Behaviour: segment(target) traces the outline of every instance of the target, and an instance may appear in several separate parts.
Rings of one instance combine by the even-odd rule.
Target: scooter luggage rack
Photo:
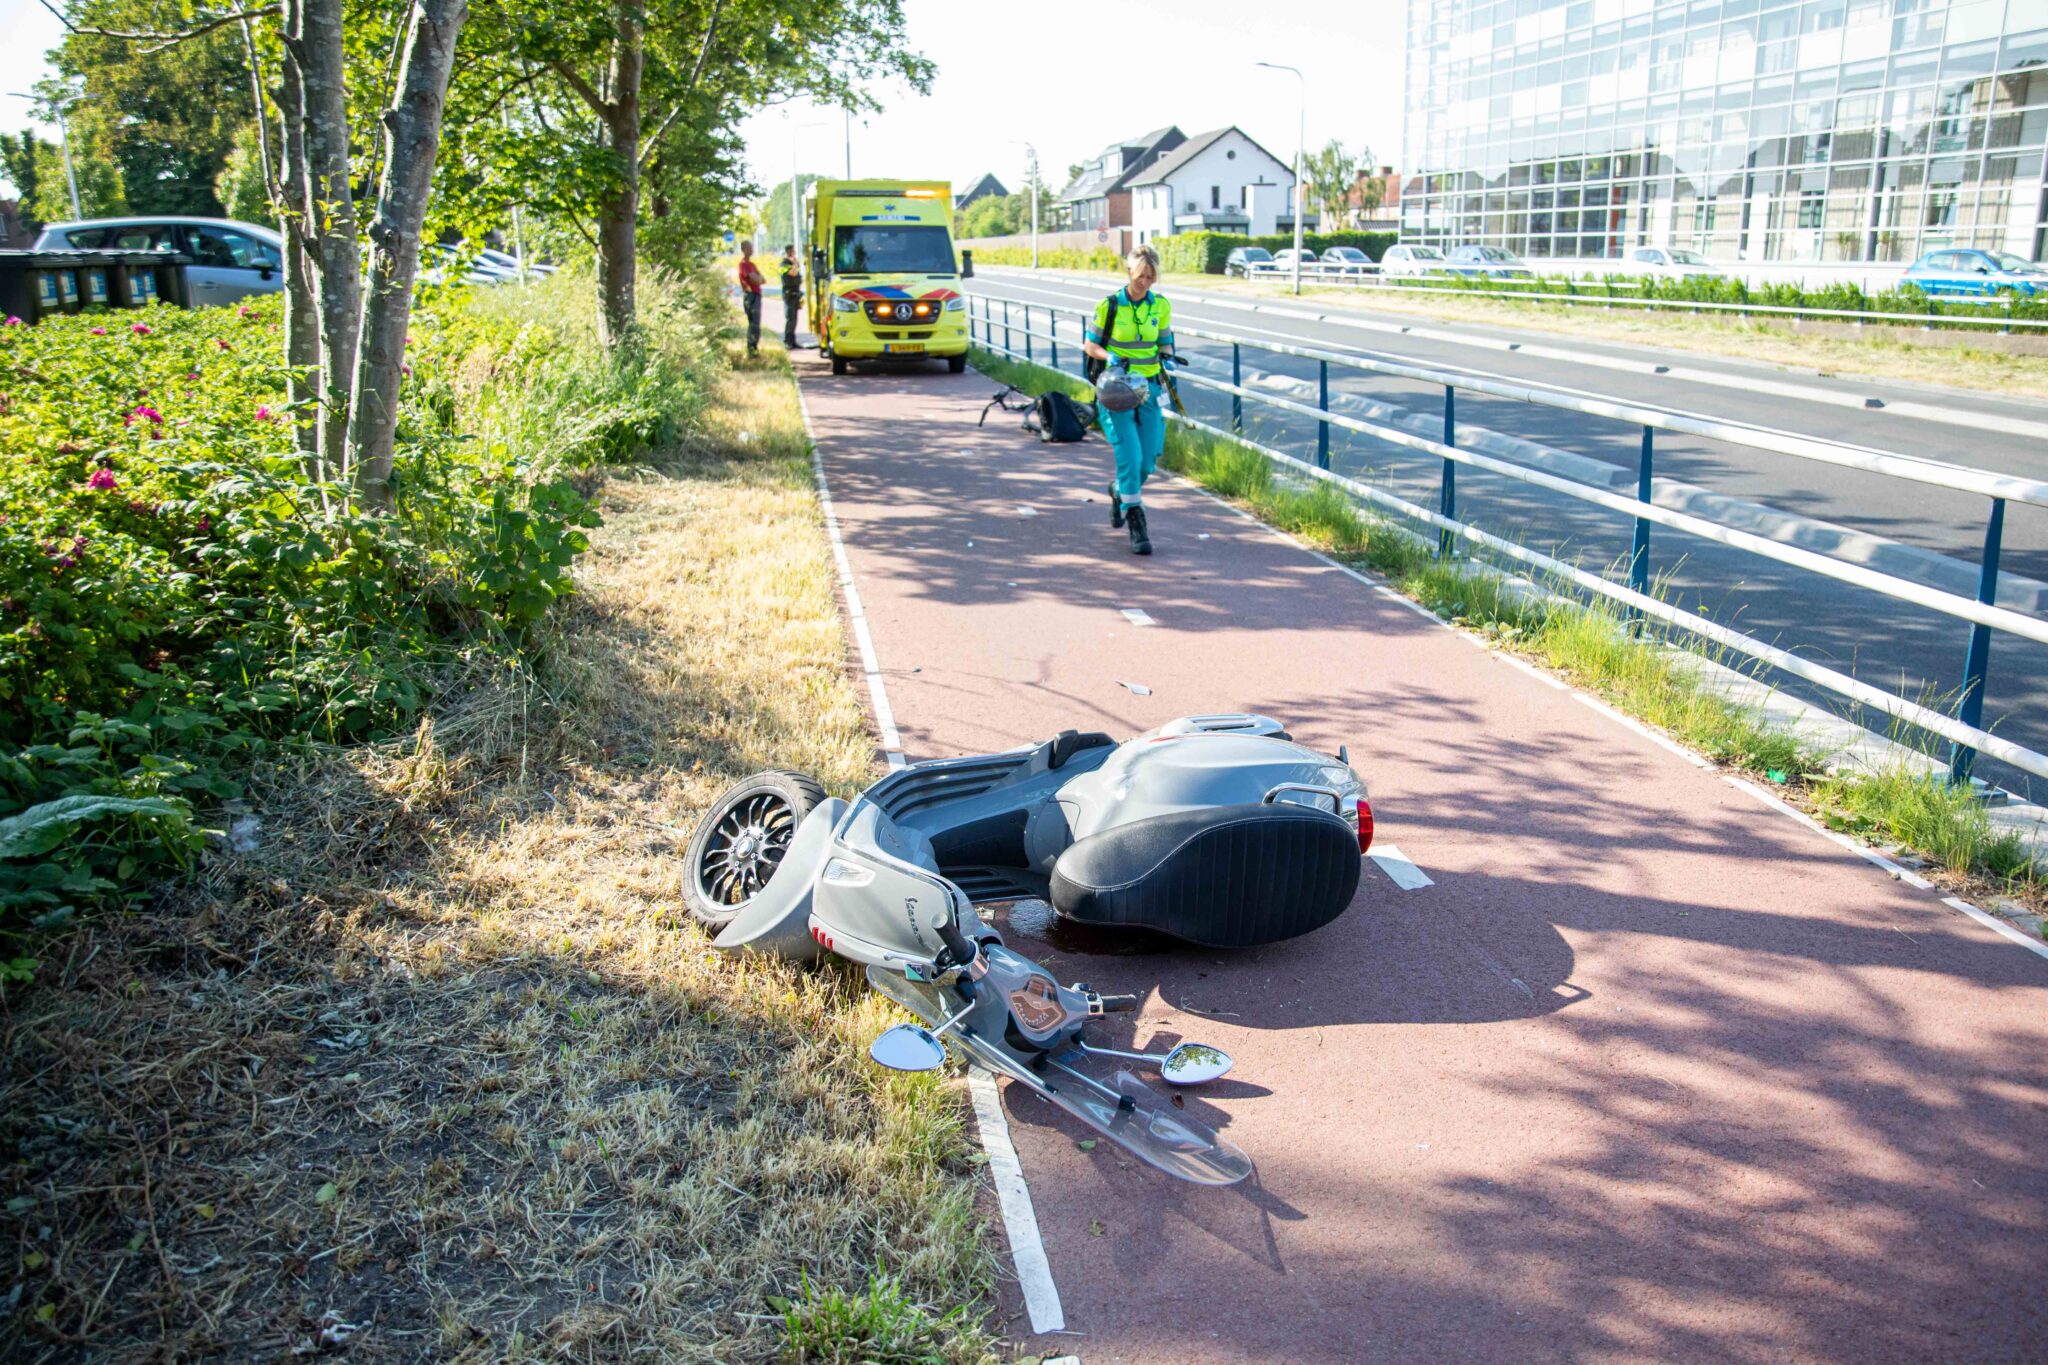
[[[943,1035],[948,1044],[988,1069],[1008,1077],[1067,1112],[1163,1172],[1194,1183],[1220,1186],[1238,1183],[1252,1173],[1252,1163],[1241,1150],[1199,1122],[1173,1109],[1158,1093],[1129,1071],[1119,1068],[1112,1087],[1077,1068],[1088,1056],[1077,1046],[1044,1056],[1046,1069],[1060,1074],[1047,1076],[959,1024]],[[937,987],[869,966],[865,975],[870,984],[933,1028],[953,1015]]]

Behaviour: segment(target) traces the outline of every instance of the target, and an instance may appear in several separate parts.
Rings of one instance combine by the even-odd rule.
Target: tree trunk
[[[390,507],[394,436],[405,356],[404,349],[424,221],[457,36],[468,15],[466,0],[418,0],[413,5],[394,105],[384,116],[386,143],[376,214],[370,228],[370,272],[348,420],[348,437],[358,490],[369,506]]]
[[[630,341],[636,328],[637,222],[641,125],[640,100],[644,62],[643,32],[640,9],[628,6],[620,10],[617,39],[607,85],[609,100],[602,117],[606,146],[617,161],[621,179],[615,188],[600,199],[596,227],[596,271],[600,300],[599,331],[601,343],[612,350]]]
[[[287,0],[285,44],[295,49],[301,75],[306,167],[305,195],[309,216],[307,231],[312,244],[320,329],[318,448],[321,462],[330,478],[347,476],[347,403],[353,380],[361,306],[360,266],[350,177],[341,0]]]
[[[302,118],[303,94],[298,63],[287,45],[275,101],[280,112],[282,165],[272,191],[284,240],[285,344],[295,435],[310,480],[319,484],[327,479],[320,462],[316,427],[305,420],[310,410],[306,403],[316,394],[315,375],[319,359],[319,326],[312,266],[309,252],[305,198],[306,156]]]

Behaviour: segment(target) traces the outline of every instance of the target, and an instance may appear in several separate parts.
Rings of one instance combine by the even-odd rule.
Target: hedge
[[[1293,246],[1292,234],[1251,237],[1236,234],[1199,232],[1161,237],[1150,243],[1161,252],[1162,272],[1221,274],[1230,251],[1237,247],[1258,246],[1274,252]],[[1304,234],[1303,246],[1319,253],[1335,245],[1359,248],[1373,261],[1378,261],[1386,249],[1398,240],[1397,232],[1342,232]]]

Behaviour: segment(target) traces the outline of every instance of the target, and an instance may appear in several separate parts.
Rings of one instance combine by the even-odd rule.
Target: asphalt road
[[[2036,1361],[2048,1354],[2048,1311],[2036,1289],[2048,1225],[2048,1174],[2034,1140],[2048,1111],[2048,964],[1667,749],[1177,482],[1148,489],[1158,554],[1140,561],[1107,525],[1100,445],[1044,447],[1010,426],[975,427],[987,381],[937,372],[828,374],[812,355],[797,364],[884,688],[911,760],[1002,749],[1075,727],[1126,736],[1180,715],[1241,709],[1275,715],[1325,751],[1346,743],[1370,784],[1380,832],[1434,881],[1408,892],[1370,865],[1351,909],[1321,932],[1264,950],[1229,954],[1075,939],[1022,908],[999,921],[1015,946],[1100,989],[1143,992],[1145,1006],[1104,1039],[1110,1047],[1199,1037],[1234,1054],[1234,1074],[1185,1098],[1258,1163],[1246,1185],[1209,1190],[1159,1176],[1014,1087],[1006,1102],[1066,1327],[1031,1338],[1013,1287],[1004,1300],[1020,1345],[1101,1365],[1333,1365],[1382,1360]]]
[[[1322,311],[1407,332],[1393,333],[1182,298],[1174,298],[1180,324],[1491,376],[2048,480],[2048,404],[1922,386],[1797,374],[1772,366],[1596,343],[1534,332],[1434,322],[1409,315]],[[1968,623],[1658,526],[1652,532],[1652,569],[1675,600],[1772,643],[1938,708],[1951,704],[1961,682]],[[1917,547],[1966,567],[1937,586],[1968,584],[1982,555],[1986,499],[1726,442],[1658,432],[1655,473],[1779,510]],[[1460,519],[1591,569],[1622,563],[1630,550],[1631,520],[1570,498],[1469,468],[1457,475]],[[1463,390],[1456,401],[1459,429],[1487,428],[1634,471],[1642,428]],[[2048,753],[2048,647],[1994,633],[1984,719],[1999,735]],[[1429,507],[1438,505],[1439,467],[1431,458],[1355,433],[1332,430],[1332,466]],[[975,279],[982,296],[1012,300],[1011,319],[1021,324],[1026,301],[1038,331],[1048,326],[1043,305],[1090,307],[1101,291],[1092,283],[997,272]],[[2002,564],[2011,605],[2012,575],[2048,581],[2048,508],[2008,504]],[[1370,398],[1442,421],[1442,387],[1337,368],[1330,375],[1332,392]],[[1246,430],[1253,439],[1306,456],[1314,453],[1314,422],[1246,402]],[[1314,382],[1315,363],[1246,347],[1244,366]],[[1185,384],[1182,392],[1194,416],[1228,427],[1229,398]],[[2002,765],[1985,763],[1979,773],[2026,793],[2044,785]],[[1070,320],[1060,325],[1062,363],[1078,364],[1078,332]],[[1773,676],[1790,691],[1840,710],[1841,702],[1796,680]],[[1228,363],[1228,346],[1190,339],[1183,349]],[[1261,301],[1280,309],[1313,311],[1314,300]]]

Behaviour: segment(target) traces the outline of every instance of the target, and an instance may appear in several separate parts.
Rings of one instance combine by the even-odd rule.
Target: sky
[[[938,66],[930,94],[919,97],[897,83],[871,88],[884,108],[852,123],[852,162],[855,175],[947,178],[962,186],[989,170],[1013,190],[1023,183],[1027,141],[1036,145],[1045,182],[1059,189],[1068,165],[1091,157],[1110,142],[1173,123],[1189,136],[1233,123],[1284,161],[1293,157],[1303,86],[1291,75],[1254,66],[1261,60],[1298,66],[1306,77],[1306,130],[1311,149],[1337,137],[1355,152],[1369,145],[1379,163],[1397,163],[1401,127],[1405,0],[1367,0],[1272,15],[1240,0],[1036,0],[1027,6],[979,0],[905,0],[910,43]],[[803,171],[838,174],[846,168],[842,112],[798,103],[757,113],[742,123],[755,179],[764,185],[790,175],[793,155]],[[27,102],[8,98],[45,74],[44,52],[57,44],[62,28],[38,0],[0,0],[0,128],[16,131],[27,123]]]
[[[1068,165],[1091,158],[1107,144],[1171,123],[1189,135],[1234,124],[1285,162],[1293,160],[1303,87],[1291,74],[1258,68],[1258,60],[1298,66],[1306,76],[1306,137],[1311,150],[1336,137],[1355,153],[1369,145],[1380,164],[1399,161],[1404,63],[1404,0],[1367,0],[1273,13],[1241,0],[1036,0],[1027,6],[978,0],[905,0],[909,43],[938,66],[929,96],[917,96],[898,84],[871,88],[884,109],[853,123],[851,158],[856,177],[944,177],[961,187],[990,170],[1012,190],[1023,184],[1027,141],[1036,145],[1044,181],[1057,190]],[[759,113],[743,123],[754,177],[764,184],[798,170],[843,175],[846,165],[842,111],[800,103]]]

